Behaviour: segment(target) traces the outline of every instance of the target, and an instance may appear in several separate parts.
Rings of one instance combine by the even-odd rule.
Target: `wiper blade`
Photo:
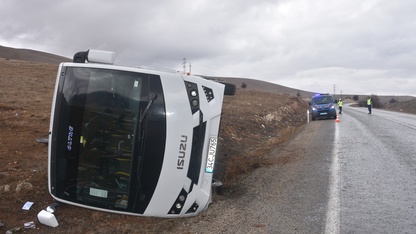
[[[150,108],[153,103],[157,98],[157,94],[154,94],[152,98],[150,100],[148,104],[142,114],[140,118],[140,122],[141,124],[147,114]]]
[[[133,205],[133,210],[135,209],[138,196],[141,201],[143,201],[146,199],[146,195],[143,192],[143,190],[141,180],[141,175],[143,168],[143,160],[144,144],[145,132],[141,130],[143,121],[145,118],[149,110],[153,103],[157,98],[157,94],[154,94],[152,98],[149,101],[146,107],[142,113],[139,120],[138,127],[138,133],[141,134],[137,139],[140,145],[139,146],[138,158],[137,177],[137,188],[135,197],[136,197],[135,201]]]

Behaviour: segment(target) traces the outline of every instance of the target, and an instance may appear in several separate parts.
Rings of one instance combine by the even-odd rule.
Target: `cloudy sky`
[[[75,52],[96,49],[116,51],[118,64],[146,66],[179,70],[183,71],[182,62],[186,57],[187,71],[191,65],[192,73],[205,75],[249,78],[267,81],[302,90],[317,92],[326,92],[339,94],[416,95],[416,0],[272,0],[157,0],[153,1],[137,0],[65,0],[61,1],[51,0],[26,1],[22,0],[1,0],[0,5],[0,46],[39,50],[72,58]]]

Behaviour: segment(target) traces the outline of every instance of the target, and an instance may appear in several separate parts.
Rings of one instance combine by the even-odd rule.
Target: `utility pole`
[[[183,70],[184,74],[186,74],[186,58],[183,58],[182,60]]]
[[[333,93],[335,97],[336,91],[336,85],[334,83],[333,88]]]
[[[191,67],[192,67],[191,63],[189,63],[189,72],[191,75]]]

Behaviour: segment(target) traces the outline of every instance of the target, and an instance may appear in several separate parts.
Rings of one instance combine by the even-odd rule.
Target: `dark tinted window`
[[[165,138],[165,117],[164,98],[160,78],[154,75],[123,71],[89,68],[68,67],[64,69],[59,84],[56,103],[52,147],[52,188],[54,195],[64,199],[83,204],[118,210],[133,210],[132,204],[138,192],[138,187],[148,189],[140,193],[151,196],[159,175],[163,158]],[[153,174],[145,172],[143,182],[144,186],[139,185],[139,180],[138,176],[143,174],[139,167],[144,167],[138,163],[144,161],[148,162]],[[156,151],[145,145],[147,136],[153,138],[146,142],[163,145]],[[153,121],[149,121],[141,116],[148,104],[153,103],[147,114]],[[145,134],[149,129],[156,130],[159,134]],[[152,160],[147,159],[147,153],[151,154]],[[150,102],[151,97],[158,97]],[[140,154],[144,157],[139,160]]]
[[[334,101],[334,100],[332,96],[328,96],[326,95],[324,96],[317,96],[312,98],[312,103],[315,104],[322,104],[333,103]]]

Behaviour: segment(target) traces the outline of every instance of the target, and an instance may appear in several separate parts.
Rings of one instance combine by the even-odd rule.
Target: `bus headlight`
[[[169,214],[180,214],[184,205],[188,194],[187,193],[183,188],[175,201],[172,206],[169,212]]]
[[[194,99],[191,101],[192,106],[194,107],[198,107],[199,103],[198,100]]]

